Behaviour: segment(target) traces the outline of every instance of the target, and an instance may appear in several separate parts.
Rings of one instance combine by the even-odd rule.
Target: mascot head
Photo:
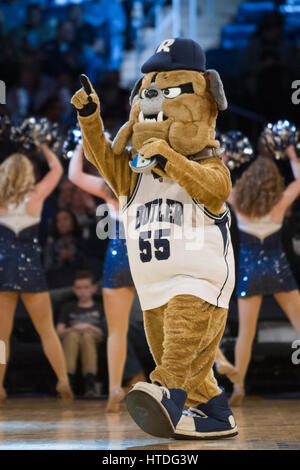
[[[215,126],[218,110],[224,110],[228,107],[221,80],[218,73],[214,70],[205,70],[205,55],[201,47],[191,39],[177,38],[163,41],[156,50],[155,54],[144,63],[141,70],[145,74],[135,85],[130,97],[131,109],[129,120],[120,130],[114,141],[114,151],[119,154],[131,142],[133,149],[138,150],[147,139],[155,137],[165,140],[176,151],[184,155],[193,155],[208,147],[218,147],[219,143],[215,139]]]

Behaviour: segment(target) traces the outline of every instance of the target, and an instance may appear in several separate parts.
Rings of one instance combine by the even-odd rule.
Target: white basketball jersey
[[[234,285],[234,259],[229,230],[230,214],[228,207],[221,216],[215,216],[188,195],[184,188],[168,178],[154,178],[152,174],[139,174],[135,190],[130,200],[123,204],[122,213],[125,229],[130,268],[143,310],[155,308],[165,304],[174,296],[182,294],[194,295],[216,306],[227,308]]]

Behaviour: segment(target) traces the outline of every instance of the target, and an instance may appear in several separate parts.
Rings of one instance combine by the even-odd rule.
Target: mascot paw
[[[82,84],[82,88],[76,92],[73,96],[71,100],[71,104],[75,107],[78,112],[80,116],[88,116],[94,113],[99,107],[99,99],[89,80],[85,75],[81,75],[80,78]]]
[[[171,149],[167,142],[161,139],[151,138],[144,142],[140,150],[140,154],[144,156],[144,158],[149,159],[153,157],[157,158],[158,166],[164,170],[168,160],[167,156]]]
[[[146,158],[151,158],[155,156],[160,155],[166,158],[167,160],[168,153],[169,153],[171,149],[167,142],[162,139],[152,138],[145,141],[140,149],[140,154],[141,154]]]

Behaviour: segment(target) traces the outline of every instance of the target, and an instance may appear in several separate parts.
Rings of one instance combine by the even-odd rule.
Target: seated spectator
[[[55,36],[56,32],[49,22],[44,21],[43,7],[38,3],[33,3],[27,6],[27,11],[26,20],[25,24],[18,28],[14,30],[14,38],[17,45],[25,44],[31,48],[36,49],[46,42],[52,40]]]
[[[290,86],[292,79],[293,59],[291,55],[291,50],[284,41],[283,36],[283,27],[284,23],[282,15],[277,12],[264,16],[259,27],[253,36],[248,46],[241,57],[240,70],[240,81],[244,104],[248,109],[252,109],[257,113],[261,113],[267,120],[274,121],[287,115],[290,99]]]
[[[72,201],[73,193],[75,186],[66,176],[61,182],[58,188],[58,190],[57,205],[59,209],[66,209],[71,210]]]
[[[1,52],[0,56],[0,60],[1,80],[10,85],[10,88],[16,84],[18,77],[19,66],[20,56],[20,50],[16,46],[14,42],[13,38],[11,34],[3,34],[3,31],[0,37],[0,48]]]
[[[100,279],[102,274],[102,268],[108,241],[108,239],[99,239],[97,235],[97,226],[101,219],[96,213],[97,206],[96,205],[95,198],[85,191],[76,186],[73,189],[72,195],[71,210],[75,216],[80,226],[82,237],[84,244],[84,250],[85,256],[94,275],[95,279]]]
[[[79,271],[76,274],[73,286],[73,290],[77,300],[73,302],[68,303],[63,307],[58,320],[57,329],[57,333],[61,338],[66,361],[67,369],[70,380],[71,386],[74,387],[74,381],[78,357],[80,355],[81,361],[82,373],[84,377],[85,397],[96,397],[96,378],[98,366],[98,344],[104,340],[103,322],[104,316],[102,306],[94,302],[93,295],[96,291],[96,287],[93,283],[93,275],[88,271]]]
[[[74,272],[79,269],[83,269],[88,267],[88,263],[85,254],[84,246],[79,225],[75,216],[72,212],[66,209],[62,209],[57,212],[51,234],[48,238],[44,252],[44,264],[46,271],[47,278],[50,289],[66,287],[72,286],[74,277]]]
[[[83,14],[83,8],[82,4],[70,4],[68,8],[68,15],[67,19],[71,21],[75,27],[76,33],[76,40],[81,44],[87,45],[91,45],[95,42],[96,36],[96,31],[94,27],[88,22],[84,21]]]
[[[50,122],[59,124],[59,127],[62,132],[66,132],[66,124],[63,120],[64,107],[59,96],[53,96],[49,97],[37,111],[37,117],[43,117],[47,118]]]
[[[97,288],[93,281],[93,274],[89,271],[78,271],[75,276],[73,291],[77,300],[67,302],[61,309],[58,317],[57,332],[62,340],[63,348],[65,353],[67,368],[72,388],[76,388],[75,375],[77,368],[77,361],[80,354],[86,397],[97,397],[95,387],[98,371],[98,363],[102,364],[105,369],[104,357],[98,361],[99,344],[107,341],[107,325],[102,304],[94,301],[93,297]],[[147,343],[143,326],[142,315],[139,303],[136,296],[128,332],[127,353],[123,379],[124,390],[128,391],[138,380],[147,381],[146,375],[150,373],[154,366],[153,360]]]
[[[86,2],[84,5],[84,20],[95,27],[101,27],[106,21],[110,21],[112,23],[111,30],[112,33],[123,32],[126,26],[126,16],[124,8],[118,0],[93,0],[95,1]]]
[[[82,239],[85,241],[85,256],[90,259],[93,267],[93,272],[97,279],[99,278],[107,244],[107,240],[99,240],[96,233],[96,230],[99,217],[96,217],[96,204],[95,200],[91,195],[74,185],[70,180],[66,179],[60,184],[59,189],[57,204],[60,209],[66,209],[72,212],[75,216],[81,230]]]
[[[74,111],[70,101],[71,99],[74,87],[76,86],[78,81],[78,77],[73,77],[71,73],[65,72],[57,77],[57,94],[59,98],[62,108],[62,119],[68,124],[68,128],[74,125]]]
[[[96,204],[94,198],[90,194],[76,186],[75,186],[73,190],[72,198],[71,211],[75,214],[78,221],[81,227],[89,226],[90,225],[95,226]]]
[[[85,231],[84,238],[88,238],[91,230],[96,232],[96,203],[94,198],[89,194],[73,184],[70,180],[66,178],[60,184],[58,189],[57,206],[60,209],[66,209],[71,211],[75,216],[81,228]]]
[[[97,0],[84,4],[84,19],[96,29],[97,33],[97,37],[93,49],[85,52],[85,67],[88,75],[92,82],[97,83],[101,83],[107,76],[108,71],[112,76],[117,75],[120,68],[123,54],[123,34],[126,28],[126,16],[123,6],[116,0]]]
[[[4,24],[5,32],[10,31],[20,26],[24,23],[26,15],[26,8],[28,1],[10,0],[2,0],[1,5],[1,12],[3,16],[4,20]]]
[[[43,49],[43,72],[53,77],[57,77],[63,73],[67,72],[72,74],[74,76],[78,76],[81,71],[80,62],[80,57],[82,50],[82,46],[76,39],[76,29],[72,22],[68,20],[63,20],[58,24],[57,31],[57,36],[55,39],[44,44]]]
[[[114,137],[119,129],[127,119],[130,110],[129,103],[129,91],[119,87],[117,82],[112,78],[112,72],[108,72],[109,78],[108,76],[102,84],[98,87],[96,83],[95,88],[97,92],[98,90],[101,101],[101,113],[105,126],[106,131],[110,133],[112,138]]]
[[[31,57],[28,53],[22,57],[22,60],[19,65],[17,83],[9,91],[7,95],[7,105],[13,121],[18,122],[36,111],[41,105],[45,103],[56,90],[56,83],[53,79],[41,75],[38,61],[35,55],[31,54]]]

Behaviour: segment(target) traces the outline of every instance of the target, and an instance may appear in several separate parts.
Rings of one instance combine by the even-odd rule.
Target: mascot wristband
[[[133,172],[139,173],[143,173],[150,172],[157,164],[157,160],[155,156],[148,159],[144,158],[138,151],[133,160],[129,162],[129,165]]]

